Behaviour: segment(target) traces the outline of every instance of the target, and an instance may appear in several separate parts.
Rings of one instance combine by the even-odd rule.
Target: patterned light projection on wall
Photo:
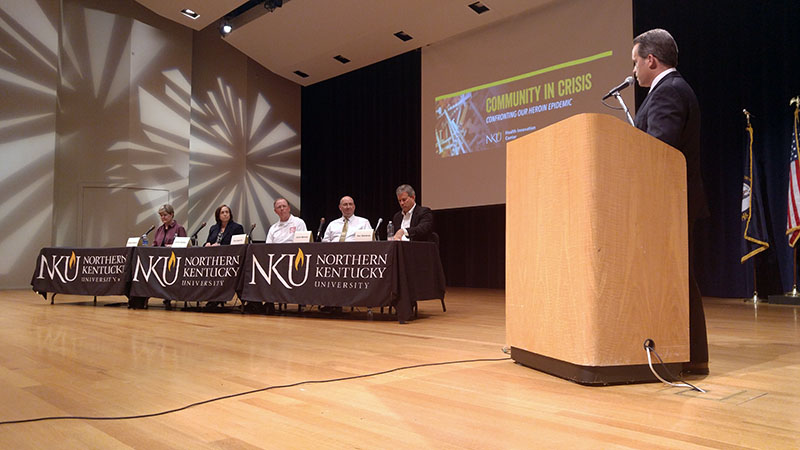
[[[272,207],[274,199],[281,197],[288,199],[296,214],[300,204],[299,190],[300,182],[300,135],[284,121],[276,117],[270,104],[262,93],[258,93],[249,105],[221,78],[217,78],[216,88],[201,95],[195,93],[192,103],[192,117],[191,164],[189,196],[192,200],[189,213],[191,222],[213,221],[214,210],[222,203],[232,206],[237,221],[247,226],[253,222],[259,226],[253,236],[263,238],[270,224],[277,220]]]
[[[40,247],[49,244],[51,235],[53,179],[53,155],[55,139],[56,90],[58,58],[57,22],[51,16],[54,2],[42,2],[52,10],[45,10],[36,0],[6,2],[0,4],[0,111],[0,242],[0,287],[21,287],[29,282],[31,265]]]

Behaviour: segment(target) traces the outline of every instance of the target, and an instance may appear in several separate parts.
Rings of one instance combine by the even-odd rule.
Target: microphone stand
[[[617,93],[612,94],[618,101],[619,102],[627,117],[629,123],[633,126],[635,126],[634,122],[628,108],[625,103],[620,93],[616,92]]]

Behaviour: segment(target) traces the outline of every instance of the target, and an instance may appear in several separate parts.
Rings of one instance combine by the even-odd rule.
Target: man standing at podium
[[[708,374],[708,349],[706,329],[701,293],[695,279],[693,265],[693,229],[696,221],[709,215],[700,171],[700,112],[698,102],[693,90],[677,71],[678,49],[673,37],[664,29],[653,29],[636,37],[633,42],[632,57],[634,65],[633,72],[640,86],[650,88],[649,93],[637,111],[635,118],[635,126],[645,132],[680,150],[686,159],[687,165],[689,244],[689,315],[690,337],[690,362],[683,365],[684,373]]]

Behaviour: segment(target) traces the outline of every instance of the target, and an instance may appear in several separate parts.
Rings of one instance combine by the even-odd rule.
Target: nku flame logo
[[[301,286],[308,280],[309,266],[308,262],[311,260],[311,254],[306,256],[300,248],[296,254],[268,254],[268,259],[267,270],[265,271],[264,267],[254,253],[252,267],[250,284],[256,284],[256,276],[257,272],[269,285],[272,285],[273,276],[287,289]],[[302,280],[298,282],[294,281],[302,274]],[[285,268],[285,277],[279,272]]]
[[[176,257],[173,251],[170,256],[161,256],[155,257],[151,255],[148,258],[147,268],[142,263],[141,257],[137,255],[133,280],[138,282],[140,272],[145,282],[149,282],[150,277],[153,276],[162,287],[170,286],[174,284],[177,280],[182,257]],[[167,279],[171,274],[172,280]]]
[[[502,132],[497,132],[495,133],[486,135],[486,144],[493,143],[500,143],[503,136]]]
[[[76,279],[79,273],[80,260],[81,256],[75,256],[74,250],[68,258],[66,255],[53,255],[50,264],[44,255],[41,256],[39,272],[37,279],[44,279],[44,271],[46,270],[49,277],[52,281],[56,275],[62,283],[72,282]],[[70,272],[73,272],[71,279]]]

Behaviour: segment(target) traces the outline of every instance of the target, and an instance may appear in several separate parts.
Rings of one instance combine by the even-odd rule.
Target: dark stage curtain
[[[696,92],[701,107],[702,121],[702,168],[712,217],[698,224],[696,247],[698,281],[704,296],[749,297],[753,292],[753,263],[739,264],[742,253],[741,208],[745,138],[743,130],[746,122],[742,111],[744,107],[754,115],[751,121],[755,130],[754,156],[763,176],[758,184],[764,203],[770,246],[767,251],[755,256],[759,294],[772,294],[790,290],[792,282],[792,253],[785,236],[788,180],[788,163],[792,115],[788,99],[800,94],[800,15],[800,4],[793,0],[771,1],[734,0],[701,2],[685,0],[666,2],[647,0],[634,0],[634,35],[652,28],[664,28],[674,36],[679,46],[679,70]],[[644,98],[646,90],[637,90],[637,106]]]
[[[399,208],[394,191],[399,184],[407,183],[419,189],[421,176],[420,145],[421,52],[416,50],[302,89],[301,185],[302,217],[315,232],[322,216],[329,222],[341,216],[338,206],[339,199],[345,195],[353,196],[356,207],[355,214],[369,219],[373,227],[381,216],[385,223]],[[417,200],[423,204],[424,200],[418,191]],[[381,225],[381,236],[385,238],[385,227]]]
[[[506,211],[505,204],[478,207],[438,210],[434,212],[437,231],[440,235],[440,253],[448,286],[491,288],[505,288],[505,235]]]

